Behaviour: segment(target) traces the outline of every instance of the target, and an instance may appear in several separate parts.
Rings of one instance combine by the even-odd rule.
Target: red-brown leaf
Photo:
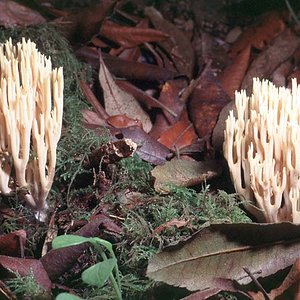
[[[33,10],[14,1],[8,0],[3,0],[5,1],[0,1],[0,25],[5,26],[3,27],[23,26],[34,25],[38,24],[45,23],[46,21],[38,12]]]
[[[43,256],[40,260],[42,263],[49,276],[52,280],[58,277],[71,268],[78,258],[89,246],[86,242],[85,244],[58,249],[53,249]],[[87,237],[91,237],[100,236],[102,228],[110,231],[121,233],[121,229],[109,218],[104,215],[100,214],[95,216],[90,222],[74,233],[76,235]]]
[[[282,63],[291,57],[291,56],[300,45],[300,37],[296,34],[290,29],[286,29],[273,40],[272,44],[261,52],[252,62],[243,80],[241,87],[249,92],[251,91],[254,77],[265,78],[269,78],[274,70]]]
[[[162,46],[172,59],[173,62],[179,72],[191,78],[193,74],[195,61],[195,53],[190,41],[184,32],[180,30],[173,24],[163,18],[162,14],[153,7],[146,7],[144,11],[146,16],[148,17],[156,28],[162,31],[171,37],[159,43]]]
[[[0,238],[0,255],[6,255],[19,257],[24,255],[24,250],[26,239],[26,231],[22,230],[18,230],[10,233],[1,235]]]
[[[151,130],[152,124],[149,115],[145,112],[141,106],[137,101],[132,94],[130,94],[123,90],[118,87],[113,77],[107,68],[104,62],[100,52],[100,60],[99,81],[101,85],[103,91],[103,95],[105,106],[105,110],[110,116],[115,115],[126,114],[130,118],[137,119],[142,123],[144,131],[148,132]]]
[[[203,138],[211,135],[212,131],[216,124],[221,109],[231,100],[227,94],[222,88],[220,84],[215,77],[214,78],[209,69],[202,74],[202,80],[200,80],[198,85],[192,93],[190,102],[188,107],[190,116],[196,130],[199,136]]]
[[[61,18],[55,20],[56,25],[63,34],[70,40],[74,40],[82,42],[87,41],[95,34],[99,31],[100,25],[111,10],[115,3],[115,1],[111,0],[103,0],[100,4],[83,9],[80,10]]]
[[[265,16],[264,15],[263,21],[259,24],[254,27],[251,27],[244,31],[240,37],[232,46],[229,52],[230,56],[234,57],[245,48],[251,46],[257,49],[262,49],[267,44],[278,35],[285,29],[285,24],[278,12],[272,12]]]
[[[180,93],[186,86],[186,81],[178,80],[169,80],[164,84],[160,93],[159,100],[159,102],[164,104],[164,106],[171,109],[175,114],[176,115],[170,114],[170,112],[163,109],[163,113],[164,113],[167,119],[170,124],[173,124],[178,121],[183,110],[185,106],[185,102],[181,101],[180,97]]]
[[[101,35],[123,47],[127,48],[134,47],[146,42],[154,42],[161,41],[169,37],[168,35],[158,30],[149,28],[143,28],[124,26],[119,25],[113,22],[107,20],[102,24],[100,32]]]
[[[174,218],[173,219],[161,225],[154,229],[152,234],[153,236],[157,234],[159,234],[163,231],[173,226],[178,227],[176,228],[181,228],[185,226],[190,222],[186,220],[182,220]]]
[[[106,123],[116,128],[124,128],[132,126],[138,126],[141,128],[142,128],[142,124],[139,120],[130,118],[128,116],[124,115],[115,115],[107,118]]]
[[[174,117],[178,116],[177,115],[169,106],[167,106],[159,100],[149,95],[145,92],[132,84],[130,82],[122,80],[116,80],[117,85],[123,90],[133,95],[137,100],[145,105],[150,108],[154,108],[155,107],[160,108],[164,110]]]
[[[27,276],[32,273],[37,283],[43,287],[47,292],[51,291],[52,283],[48,276],[48,275],[40,261],[35,259],[29,259],[19,258],[2,255],[0,255],[0,269],[2,269],[2,275],[4,270],[8,272],[12,272],[17,273],[21,276]]]
[[[99,118],[105,120],[109,116],[96,97],[92,91],[88,84],[83,81],[80,81],[80,86],[89,103],[92,105],[97,114],[98,114]]]
[[[167,147],[172,150],[175,151],[188,146],[191,145],[194,140],[197,139],[197,135],[195,131],[192,123],[187,120],[180,120],[163,133],[158,140],[159,142]]]
[[[130,127],[122,128],[116,131],[114,129],[114,134],[117,136],[121,134],[124,138],[129,138],[138,145],[137,151],[136,151],[139,156],[144,160],[156,165],[162,164],[166,162],[167,157],[169,157],[171,153],[169,149],[157,141],[148,134],[138,126],[134,126]]]
[[[231,65],[224,69],[219,77],[220,82],[224,90],[229,96],[232,99],[234,99],[235,91],[239,89],[243,80],[244,77],[247,69],[249,65],[250,53],[250,46],[247,46],[247,47],[243,49],[239,55],[235,58]]]

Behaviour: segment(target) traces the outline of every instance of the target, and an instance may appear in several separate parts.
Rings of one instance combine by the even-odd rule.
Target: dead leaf
[[[165,194],[170,192],[172,185],[178,186],[182,186],[186,187],[195,185],[212,178],[218,176],[221,172],[221,167],[214,161],[191,161],[178,159],[174,159],[161,166],[156,166],[151,172],[152,176],[155,177],[154,188],[157,192]]]
[[[170,128],[170,127],[169,123],[164,114],[160,111],[159,110],[156,114],[154,123],[152,128],[149,134],[152,137],[157,140],[164,132]]]
[[[169,228],[170,227],[175,226],[177,228],[181,228],[186,226],[189,222],[190,221],[184,220],[179,220],[175,218],[159,226],[153,230],[152,236],[156,236],[154,235],[159,234],[163,231]]]
[[[99,4],[88,7],[67,15],[54,21],[57,27],[68,40],[74,40],[82,43],[89,40],[92,36],[98,32],[101,24],[105,18],[109,13],[112,9],[115,3],[115,0],[104,0]]]
[[[240,290],[238,290],[239,286],[234,282],[231,280],[220,280],[218,281],[219,285],[218,287],[211,288],[195,292],[188,296],[180,300],[202,300],[211,299],[209,298],[223,291],[227,291],[236,293],[240,294],[244,296],[242,299],[250,299],[249,295],[244,292]],[[250,300],[256,300],[254,299],[250,298],[252,299]]]
[[[149,18],[155,27],[171,37],[166,40],[158,43],[167,51],[171,57],[177,69],[180,73],[192,78],[194,67],[195,59],[195,55],[191,43],[184,33],[180,30],[173,24],[164,19],[160,12],[153,7],[146,7],[144,11],[145,15]]]
[[[249,65],[250,53],[250,46],[249,46],[245,48],[244,48],[237,57],[233,60],[232,64],[225,68],[222,72],[219,77],[220,82],[224,90],[229,96],[232,99],[234,99],[235,93],[235,91],[239,89],[240,87],[246,72]]]
[[[228,103],[222,108],[218,118],[218,120],[213,130],[212,139],[212,144],[213,148],[217,151],[221,151],[223,149],[224,137],[224,132],[226,124],[227,123],[225,123],[228,117],[230,111],[232,110],[234,111],[234,115],[236,115],[236,112],[235,101],[233,100]]]
[[[292,71],[293,69],[293,65],[291,59],[290,59],[286,61],[285,61],[278,66],[273,72],[271,78],[272,83],[276,86],[278,87],[282,86],[286,86],[286,79]]]
[[[256,58],[251,64],[246,74],[242,83],[242,89],[246,89],[249,93],[252,89],[253,79],[255,77],[264,78],[268,78],[277,67],[283,62],[289,58],[300,45],[300,37],[293,33],[290,29],[285,29],[281,34],[276,37],[271,45],[259,54]]]
[[[162,134],[158,140],[159,142],[169,148],[170,150],[177,151],[192,144],[192,143],[196,138],[197,140],[197,135],[195,131],[192,123],[188,120],[180,120],[165,131]]]
[[[104,170],[110,164],[114,164],[124,158],[131,156],[135,153],[137,146],[132,140],[128,139],[125,139],[107,143],[95,149],[90,153],[88,157],[88,162],[83,166],[87,169],[95,169],[99,173],[99,169]]]
[[[132,119],[128,117],[125,115],[115,115],[107,118],[106,123],[116,128],[124,128],[132,126],[138,126],[142,128],[142,125],[140,121],[136,119]]]
[[[116,80],[117,85],[123,90],[133,95],[137,100],[145,105],[150,108],[154,108],[155,107],[160,108],[164,110],[174,117],[177,117],[177,114],[169,107],[155,98],[152,97],[142,90],[138,88],[129,82],[124,80]]]
[[[184,108],[186,107],[185,102],[181,100],[180,96],[180,92],[181,92],[187,87],[186,82],[187,81],[180,80],[176,79],[178,80],[167,80],[162,87],[158,101],[164,105],[166,107],[170,108],[175,114],[176,115],[172,114],[167,110],[163,109],[163,112],[167,119],[170,125],[171,125],[178,121]]]
[[[110,21],[106,20],[102,25],[100,30],[100,34],[110,40],[125,48],[134,47],[146,42],[156,42],[161,41],[168,38],[168,35],[158,30],[149,28],[140,28],[136,27],[122,26]]]
[[[120,89],[115,82],[112,76],[105,65],[100,54],[100,63],[99,80],[103,90],[105,106],[105,110],[110,116],[124,114],[133,119],[138,119],[143,125],[143,129],[147,132],[151,131],[152,124],[150,118],[133,96]]]
[[[201,79],[196,87],[193,92],[188,106],[188,109],[191,119],[198,134],[202,138],[206,138],[210,136],[216,124],[219,114],[222,109],[230,100],[229,96],[227,94],[223,89],[217,78],[215,78],[212,71],[209,66],[201,75]]]
[[[299,286],[300,280],[300,258],[297,258],[288,274],[282,283],[281,283],[279,287],[272,290],[268,293],[268,295],[270,298],[271,299],[277,299],[275,298],[281,295],[288,289],[295,284],[298,284]]]
[[[80,86],[87,100],[93,107],[96,112],[100,118],[104,120],[108,118],[109,116],[102,106],[99,101],[94,94],[88,84],[83,81],[80,81]]]
[[[232,57],[234,57],[244,49],[251,46],[257,49],[261,49],[265,47],[272,40],[282,32],[283,32],[285,28],[285,24],[278,12],[273,11],[268,14],[269,15],[264,16],[261,23],[253,27],[248,28],[242,33],[238,39],[232,46],[228,54]]]
[[[122,128],[114,131],[114,135],[117,136],[121,135],[122,138],[126,138],[130,139],[138,145],[137,151],[136,151],[139,156],[144,160],[153,164],[158,165],[165,163],[167,158],[170,157],[171,153],[169,149],[157,141],[149,135],[143,130],[140,127],[134,126],[130,127]]]
[[[68,247],[67,248],[55,249],[50,250],[47,254],[43,256],[40,260],[48,274],[49,278],[53,280],[57,278],[70,269],[74,264],[78,258],[89,246],[89,245],[85,243],[80,245]],[[104,215],[100,214],[95,216],[94,216],[92,220],[80,229],[73,234],[88,237],[93,237],[100,236],[102,230],[106,230],[120,234],[122,229],[116,225],[110,218]]]
[[[18,257],[23,257],[24,255],[24,249],[26,241],[26,231],[24,230],[19,230],[6,234],[0,235],[0,255],[6,255]]]
[[[2,255],[0,255],[0,266],[2,277],[5,271],[8,274],[12,273],[17,273],[22,277],[30,275],[32,273],[37,283],[44,288],[46,292],[51,292],[52,284],[51,280],[49,279],[48,275],[40,261],[36,259],[29,259],[19,258]]]
[[[81,111],[82,117],[83,115],[84,124],[87,128],[94,129],[98,127],[107,125],[105,120],[100,117],[99,116],[96,112],[85,109]]]
[[[108,54],[102,53],[103,59],[105,63],[111,72],[116,76],[125,78],[129,80],[153,81],[156,82],[163,82],[169,79],[173,79],[174,77],[178,76],[178,72],[171,71],[165,68],[159,67],[158,66],[144,63],[135,62],[118,58]],[[93,68],[98,69],[99,67],[99,54],[95,48],[85,46],[76,51],[76,55],[80,58],[92,65]]]
[[[267,224],[241,223],[239,224],[213,224],[201,230],[186,241],[175,246],[169,247],[157,255],[149,262],[147,274],[152,279],[176,286],[184,287],[192,291],[218,288],[223,287],[219,280],[227,280],[236,281],[237,284],[244,285],[250,283],[251,279],[245,272],[243,268],[248,267],[254,275],[258,277],[265,277],[270,275],[293,264],[295,260],[299,257],[300,245],[299,241],[300,235],[299,225],[289,223]]]
[[[5,26],[3,27],[25,26],[41,24],[46,22],[45,18],[38,12],[20,4],[14,1],[8,0],[0,1],[0,25]]]

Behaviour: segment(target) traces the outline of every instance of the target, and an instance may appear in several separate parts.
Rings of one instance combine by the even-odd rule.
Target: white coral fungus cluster
[[[43,55],[38,51],[35,43],[22,39],[21,43],[13,45],[11,39],[0,46],[0,157],[1,161],[0,172],[0,192],[7,195],[16,190],[21,190],[24,198],[33,209],[41,212],[46,206],[46,199],[52,184],[55,172],[57,144],[61,135],[63,106],[63,68],[52,69],[51,60]]]
[[[232,180],[237,193],[246,198],[245,206],[259,221],[274,222],[289,221],[295,223],[300,223],[300,87],[294,78],[291,90],[283,87],[277,88],[270,81],[254,79],[253,84],[253,94],[249,98],[244,91],[236,92],[235,101],[237,113],[235,118],[232,110],[226,122],[224,149],[224,155],[228,163]]]

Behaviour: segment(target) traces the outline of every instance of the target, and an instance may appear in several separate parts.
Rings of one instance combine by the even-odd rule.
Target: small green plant
[[[90,243],[102,258],[102,261],[90,267],[83,272],[81,276],[83,282],[91,286],[102,287],[109,278],[115,291],[117,299],[120,300],[122,299],[121,289],[121,285],[117,260],[113,251],[111,243],[105,240],[95,237],[88,238],[80,236],[74,235],[63,235],[55,238],[52,242],[52,247],[56,249],[65,247],[78,245],[84,243]],[[62,293],[57,296],[56,300],[72,300],[81,299],[81,298],[66,293]],[[109,253],[109,258],[106,253],[105,250]]]
[[[31,269],[30,274],[26,276],[22,276],[17,273],[15,273],[15,278],[7,280],[7,282],[6,282],[10,289],[12,289],[17,296],[28,297],[31,299],[43,299],[43,295],[45,294],[45,290],[37,283],[32,271]]]

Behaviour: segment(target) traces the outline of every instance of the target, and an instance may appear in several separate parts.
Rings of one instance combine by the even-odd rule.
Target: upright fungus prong
[[[50,190],[54,177],[56,161],[56,149],[61,133],[63,109],[63,90],[64,84],[62,68],[52,69],[51,59],[47,58],[38,51],[36,44],[23,38],[17,45],[13,45],[11,39],[0,45],[0,157],[1,161],[0,170],[0,193],[7,194],[18,188],[24,188],[28,192],[24,193],[24,198],[31,207],[39,212],[46,208],[46,199]]]
[[[261,81],[255,77],[253,81],[253,92],[251,97],[246,96],[245,91],[236,92],[235,102],[237,110],[237,117],[231,112],[226,122],[225,137],[223,149],[224,153],[236,191],[245,198],[245,206],[259,221],[272,222],[290,221],[296,223],[300,223],[300,109],[300,87],[294,78],[292,82],[292,90],[283,87],[277,88],[270,82],[266,80]]]

